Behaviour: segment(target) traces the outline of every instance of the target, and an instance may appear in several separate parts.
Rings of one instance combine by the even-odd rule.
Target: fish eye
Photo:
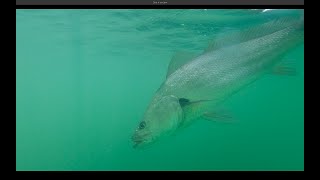
[[[139,125],[139,129],[144,129],[146,125],[146,124],[143,120]]]

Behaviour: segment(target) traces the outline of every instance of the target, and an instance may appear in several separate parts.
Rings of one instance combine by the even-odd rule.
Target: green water
[[[215,122],[200,120],[171,138],[161,141],[146,149],[134,149],[130,139],[152,97],[165,78],[168,64],[174,52],[181,50],[202,52],[209,40],[220,35],[267,21],[276,16],[296,15],[295,10],[265,12],[249,10],[202,10],[16,10],[16,58],[16,170],[23,170],[304,170],[304,51],[303,46],[288,52],[287,58],[292,62],[297,72],[297,76],[286,76],[266,75],[228,100],[221,108],[229,112],[235,121],[231,123]]]

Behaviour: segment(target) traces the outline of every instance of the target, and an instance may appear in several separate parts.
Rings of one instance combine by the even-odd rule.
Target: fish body
[[[271,71],[283,58],[288,50],[294,48],[303,43],[304,35],[304,23],[303,19],[285,19],[271,22],[228,37],[223,37],[219,39],[200,55],[190,59],[184,62],[169,68],[167,77],[154,96],[146,112],[142,121],[133,136],[133,140],[136,146],[150,143],[165,135],[170,135],[180,128],[189,125],[195,120],[201,117],[206,113],[215,111],[215,107],[246,86],[258,79],[263,75]],[[141,123],[143,123],[144,127],[140,127]]]

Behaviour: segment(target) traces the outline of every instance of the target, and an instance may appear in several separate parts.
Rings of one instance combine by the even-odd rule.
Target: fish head
[[[177,97],[170,95],[169,96],[157,97],[152,100],[148,108],[145,113],[143,118],[140,122],[133,135],[132,140],[134,144],[133,148],[142,147],[152,143],[156,141],[161,137],[174,133],[178,127],[183,117],[183,113]]]

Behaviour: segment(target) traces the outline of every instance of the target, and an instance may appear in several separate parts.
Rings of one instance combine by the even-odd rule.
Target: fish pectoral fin
[[[218,122],[230,123],[234,122],[234,120],[232,116],[228,113],[222,112],[206,112],[208,113],[204,113],[202,116],[203,119],[211,121]]]
[[[271,73],[271,74],[276,75],[282,75],[293,76],[297,75],[297,73],[296,68],[294,68],[291,62],[286,62],[288,63],[282,63],[273,67]]]
[[[178,69],[189,62],[196,57],[196,54],[191,52],[183,51],[178,51],[180,52],[176,52],[173,56],[168,67],[167,76],[167,77],[169,76]]]
[[[179,103],[181,107],[184,107],[190,104],[190,100],[185,98],[179,98]]]
[[[200,100],[190,101],[189,99],[185,98],[179,98],[179,103],[182,108],[187,106],[199,104],[206,102],[209,102],[213,100]]]

